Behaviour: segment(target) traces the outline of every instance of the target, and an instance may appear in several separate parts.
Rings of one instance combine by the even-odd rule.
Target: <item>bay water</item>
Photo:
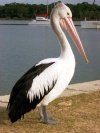
[[[19,25],[0,25],[0,95],[10,94],[12,88],[18,79],[29,69],[35,64],[41,60],[47,58],[58,57],[60,53],[60,48],[59,43],[53,31],[52,30],[51,26],[39,26]],[[98,80],[100,79],[100,29],[81,29],[81,27],[80,26],[76,26],[76,28],[83,44],[86,53],[89,61],[88,65],[85,62],[78,52],[72,40],[66,31],[64,29],[66,36],[69,41],[75,56],[76,62],[76,68],[74,76],[70,83],[70,84],[75,83],[85,82],[89,81]],[[22,21],[24,22],[25,25],[26,21]]]

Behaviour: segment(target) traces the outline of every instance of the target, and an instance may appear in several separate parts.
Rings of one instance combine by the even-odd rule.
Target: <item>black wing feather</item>
[[[36,105],[40,103],[40,101],[43,99],[44,95],[43,97],[40,93],[40,100],[38,97],[34,97],[33,101],[36,101],[33,103],[32,101],[31,104],[29,98],[27,98],[27,94],[29,89],[30,89],[34,78],[41,73],[48,67],[54,63],[55,62],[52,62],[47,64],[42,64],[35,66],[34,66],[28,71],[17,81],[12,90],[9,101],[8,106],[8,108],[7,106],[9,112],[8,113],[9,119],[10,117],[11,122],[14,122],[18,120],[19,119],[21,119],[22,115],[23,117],[25,113],[31,111],[31,109],[35,109]],[[49,92],[45,92],[46,95]],[[47,90],[50,91],[50,89]],[[53,84],[54,86],[54,83]]]

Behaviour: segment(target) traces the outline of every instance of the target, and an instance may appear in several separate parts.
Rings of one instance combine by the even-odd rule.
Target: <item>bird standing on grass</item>
[[[70,35],[74,42],[78,50],[87,63],[88,61],[82,45],[81,41],[75,28],[72,19],[72,13],[70,9],[65,4],[61,3],[57,3],[53,9],[51,13],[50,20],[52,28],[56,35],[58,39],[60,44],[61,50],[60,56],[57,58],[51,58],[45,59],[36,64],[19,79],[13,88],[11,93],[10,98],[8,105],[8,115],[12,123],[15,122],[22,117],[26,113],[37,107],[40,113],[40,115],[44,123],[49,124],[55,124],[56,122],[49,119],[46,108],[49,103],[57,98],[67,87],[73,76],[75,69],[75,58],[69,43],[64,33],[61,28],[62,27],[66,29]]]

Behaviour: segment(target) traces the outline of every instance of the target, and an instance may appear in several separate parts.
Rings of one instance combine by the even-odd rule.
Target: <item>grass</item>
[[[95,92],[93,93],[87,94],[83,94],[75,96],[59,98],[52,102],[48,107],[48,113],[54,116],[55,120],[59,121],[61,123],[54,125],[48,125],[44,124],[39,121],[39,115],[37,109],[26,114],[24,119],[20,120],[22,121],[17,121],[17,122],[13,124],[8,120],[7,115],[7,111],[5,110],[0,110],[0,133],[100,133],[100,92]]]

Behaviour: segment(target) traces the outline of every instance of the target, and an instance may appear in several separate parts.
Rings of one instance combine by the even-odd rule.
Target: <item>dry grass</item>
[[[75,96],[69,97],[60,98],[51,103],[48,107],[48,113],[53,115],[56,120],[60,122],[60,124],[52,125],[48,125],[44,124],[39,121],[39,117],[37,109],[26,114],[24,119],[20,120],[22,121],[17,121],[17,122],[13,124],[11,123],[10,122],[7,117],[7,111],[3,110],[0,111],[0,133],[100,133],[100,92],[94,92],[96,93],[87,94],[83,94]]]

